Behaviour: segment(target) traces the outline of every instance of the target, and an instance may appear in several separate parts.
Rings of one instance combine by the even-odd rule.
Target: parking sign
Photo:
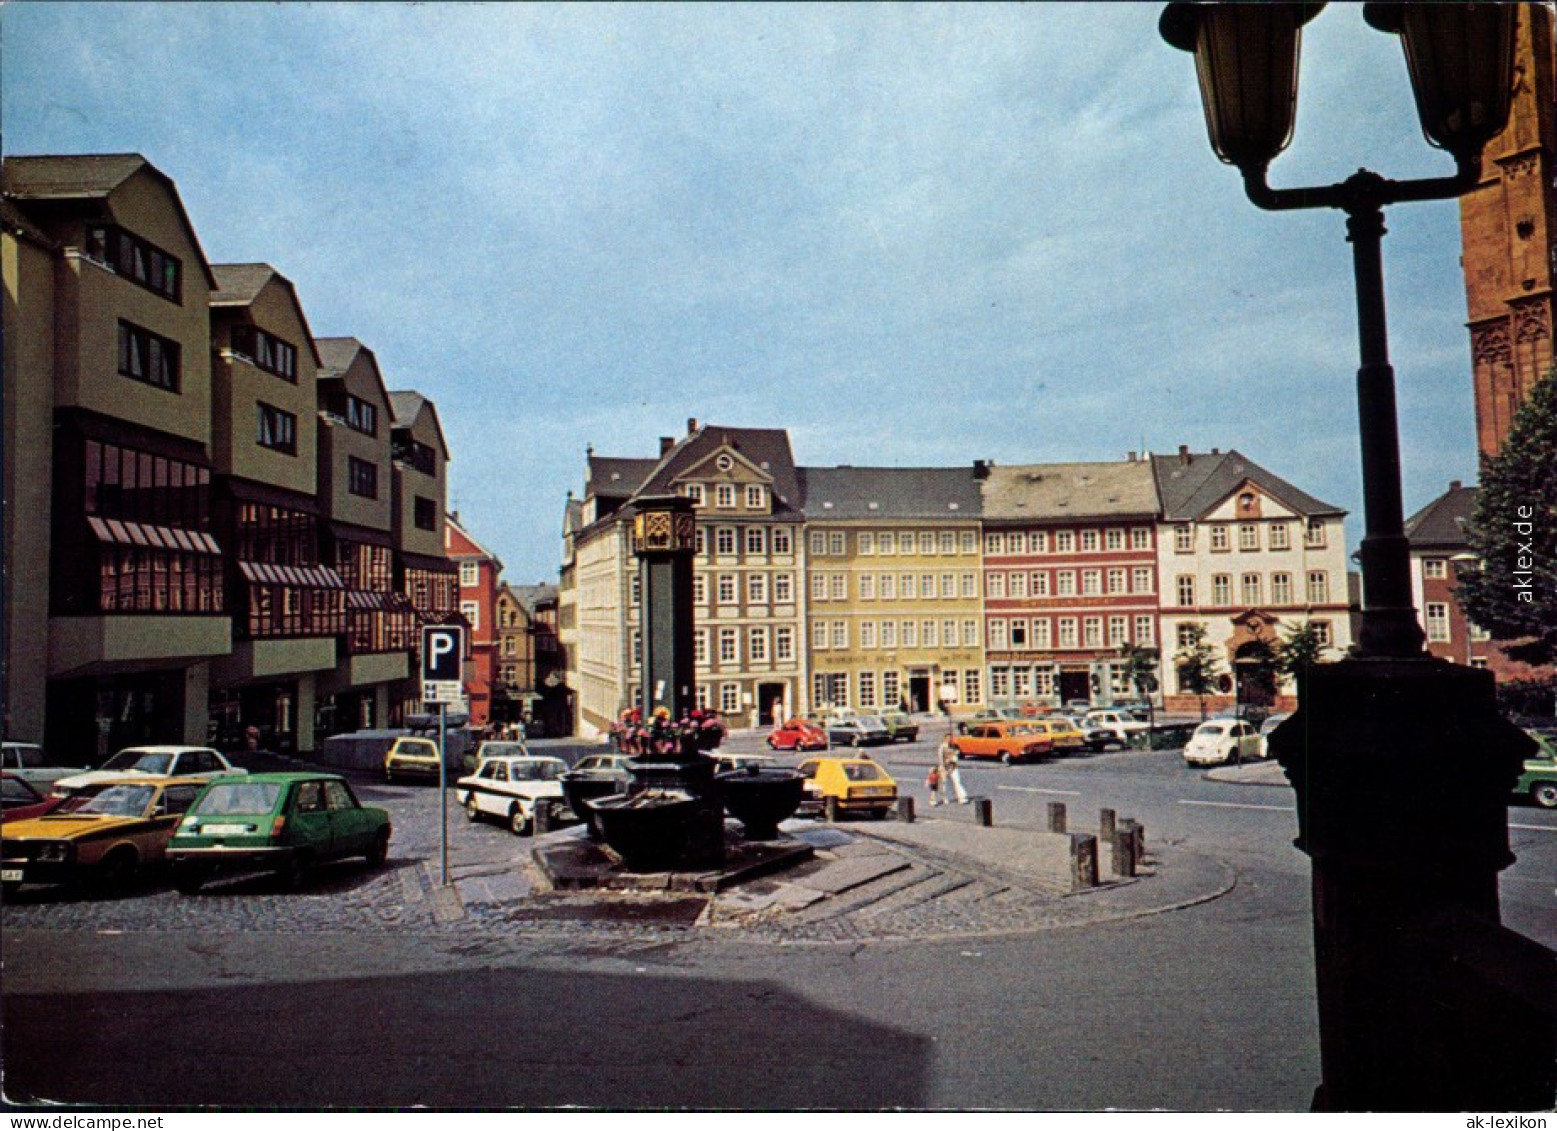
[[[422,636],[422,666],[421,677],[424,689],[424,698],[430,701],[457,701],[461,697],[464,647],[464,627],[457,625],[442,626],[424,626]]]

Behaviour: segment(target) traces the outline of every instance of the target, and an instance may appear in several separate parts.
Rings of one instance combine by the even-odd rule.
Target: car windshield
[[[1195,736],[1220,737],[1225,733],[1228,724],[1222,723],[1206,723],[1199,727],[1195,732]]]
[[[863,716],[859,718],[859,723],[862,727],[870,729],[885,729],[885,724],[881,718],[873,716]]]
[[[846,764],[842,767],[846,778],[851,781],[867,781],[880,780],[885,776],[880,767],[872,763],[861,762]]]
[[[515,780],[546,781],[558,780],[561,773],[565,771],[566,767],[550,760],[521,760],[510,764],[510,775]]]
[[[166,774],[172,765],[173,757],[171,753],[159,753],[128,749],[120,752],[103,764],[101,770],[133,770],[156,774]]]
[[[522,757],[530,753],[524,744],[519,742],[502,741],[500,742],[486,742],[481,745],[480,752],[482,758],[489,758],[507,756],[518,756]]]
[[[157,792],[153,786],[131,785],[119,785],[106,789],[89,800],[76,811],[81,814],[124,816],[142,816]]]
[[[221,783],[211,786],[191,809],[192,813],[202,815],[253,815],[270,813],[275,809],[281,788],[280,783]]]

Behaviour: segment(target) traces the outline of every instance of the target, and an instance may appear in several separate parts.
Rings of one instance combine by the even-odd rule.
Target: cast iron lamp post
[[[1311,858],[1322,1076],[1313,1104],[1323,1110],[1545,1109],[1557,1093],[1557,971],[1551,953],[1499,925],[1498,872],[1509,864],[1506,803],[1531,741],[1497,713],[1491,675],[1430,658],[1411,600],[1408,545],[1404,532],[1393,371],[1388,358],[1381,252],[1385,204],[1458,197],[1479,179],[1482,148],[1506,123],[1511,89],[1515,8],[1498,3],[1366,4],[1363,14],[1375,28],[1400,35],[1426,138],[1455,158],[1453,176],[1396,182],[1364,169],[1337,185],[1273,190],[1266,170],[1293,135],[1301,30],[1324,3],[1169,3],[1159,27],[1169,44],[1194,53],[1212,146],[1222,160],[1240,169],[1248,197],[1262,209],[1338,208],[1345,211],[1354,264],[1361,362],[1357,378],[1365,517],[1361,547],[1364,605],[1358,641],[1347,660],[1313,667],[1299,679],[1299,709],[1269,740],[1297,794],[1301,847]]]

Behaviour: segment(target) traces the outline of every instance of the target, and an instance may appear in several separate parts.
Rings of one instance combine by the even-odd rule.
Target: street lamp
[[[1506,124],[1511,91],[1515,6],[1496,3],[1368,3],[1363,16],[1374,27],[1401,37],[1424,134],[1456,161],[1452,176],[1394,182],[1364,168],[1337,185],[1271,189],[1267,168],[1293,137],[1302,28],[1325,6],[1321,3],[1176,3],[1167,4],[1158,27],[1169,44],[1194,54],[1212,149],[1239,169],[1248,198],[1264,210],[1335,208],[1345,211],[1353,255],[1361,362],[1357,376],[1365,529],[1360,548],[1365,605],[1358,639],[1348,659],[1311,668],[1299,678],[1299,709],[1268,740],[1298,795],[1299,847],[1310,855],[1322,1072],[1314,1106],[1329,1110],[1449,1110],[1546,1108],[1557,1093],[1557,965],[1551,953],[1499,926],[1498,872],[1509,864],[1507,799],[1532,742],[1497,713],[1492,675],[1431,658],[1412,603],[1409,548],[1404,529],[1394,377],[1388,356],[1381,249],[1384,205],[1456,197],[1478,183],[1483,145]]]

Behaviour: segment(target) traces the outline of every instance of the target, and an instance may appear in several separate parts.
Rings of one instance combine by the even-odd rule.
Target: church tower
[[[1515,413],[1533,386],[1553,365],[1554,277],[1557,270],[1557,101],[1554,79],[1557,62],[1553,8],[1549,3],[1521,3],[1517,35],[1515,88],[1508,128],[1486,147],[1481,183],[1461,200],[1462,249],[1473,365],[1478,447],[1483,459],[1498,453],[1507,436]]]

